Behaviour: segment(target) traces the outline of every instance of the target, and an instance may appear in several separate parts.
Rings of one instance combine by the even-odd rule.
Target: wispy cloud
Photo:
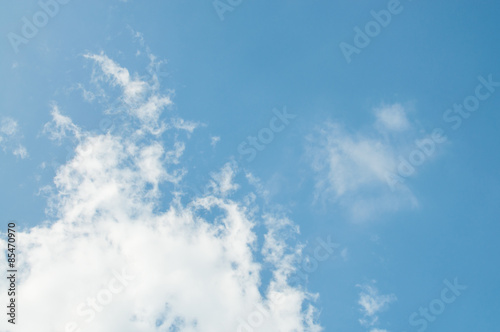
[[[14,119],[7,117],[6,117],[2,119],[1,123],[0,132],[4,135],[8,136],[12,136],[17,133],[18,129],[18,125],[16,121]]]
[[[26,159],[29,155],[27,150],[20,142],[23,136],[20,131],[17,121],[10,117],[2,117],[0,124],[0,148],[5,152],[10,152],[14,155],[22,159]]]
[[[59,144],[63,140],[69,137],[79,140],[82,138],[82,133],[81,129],[72,122],[71,118],[62,114],[56,104],[53,104],[51,112],[52,120],[44,125],[43,132],[48,135],[50,139],[57,141]]]
[[[93,60],[96,66],[93,73],[93,82],[96,84],[103,82],[107,83],[114,87],[118,87],[121,91],[121,96],[118,103],[119,111],[124,113],[129,116],[140,124],[138,130],[146,130],[158,136],[167,129],[165,123],[160,123],[160,117],[164,109],[172,103],[170,94],[164,94],[159,91],[159,82],[157,77],[152,77],[155,79],[146,81],[141,79],[138,74],[131,75],[127,68],[122,67],[103,53],[99,54],[86,54],[85,58]],[[172,122],[173,127],[181,127],[188,131],[193,130],[193,123],[178,119]],[[111,113],[117,110],[110,110]]]
[[[211,139],[211,146],[215,148],[219,141],[220,141],[220,137],[218,136],[213,136],[209,139]]]
[[[418,206],[418,201],[402,178],[394,180],[403,158],[412,152],[419,141],[417,130],[408,118],[406,109],[401,104],[394,104],[384,106],[374,109],[374,120],[371,125],[356,131],[351,131],[342,124],[330,121],[316,129],[315,133],[308,137],[307,156],[315,173],[316,201],[326,203],[335,202],[344,207],[352,220],[361,221],[375,218],[384,213]]]
[[[395,131],[402,131],[410,129],[410,124],[408,120],[404,109],[401,104],[395,104],[377,108],[375,111],[377,121],[376,123],[383,132],[385,129]]]
[[[359,296],[358,304],[360,305],[363,316],[359,321],[361,325],[368,327],[372,326],[378,323],[379,319],[378,314],[383,311],[386,310],[389,304],[397,300],[396,296],[394,294],[386,295],[379,294],[378,290],[373,283],[371,284],[358,285],[361,289]],[[371,330],[371,332],[384,331],[375,328]]]

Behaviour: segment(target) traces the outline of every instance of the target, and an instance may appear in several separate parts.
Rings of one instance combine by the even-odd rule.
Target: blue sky
[[[259,266],[259,279],[244,279],[261,294],[221,297],[221,308],[232,307],[245,323],[255,301],[271,312],[267,321],[252,328],[256,331],[364,331],[375,332],[471,330],[495,330],[498,313],[497,257],[499,162],[497,154],[500,100],[500,48],[497,40],[499,4],[491,1],[332,1],[328,2],[202,1],[58,1],[41,0],[41,4],[56,3],[51,17],[37,1],[8,2],[1,11],[0,113],[0,194],[5,235],[8,220],[16,220],[20,228],[21,299],[30,314],[45,297],[41,292],[31,295],[27,290],[40,288],[51,273],[70,270],[69,261],[77,262],[83,255],[71,244],[85,232],[104,231],[119,244],[129,238],[116,238],[108,220],[123,221],[138,238],[163,234],[158,225],[167,211],[178,209],[176,218],[203,218],[205,223],[193,225],[200,239],[224,248],[239,248],[231,259],[213,249],[221,264],[253,262]],[[169,301],[174,291],[158,282],[156,291],[166,298],[151,300],[151,307],[164,301],[171,307],[160,317],[140,313],[147,300],[133,294],[149,294],[138,273],[135,284],[121,293],[89,323],[77,321],[80,330],[166,331],[176,325],[179,331],[238,330],[238,325],[212,322],[209,302],[190,312],[183,309],[194,297]],[[106,280],[111,264],[104,259],[89,266],[89,273],[58,289],[69,294],[75,285],[96,282],[87,292],[99,292],[100,280]],[[60,298],[68,309],[63,323],[35,316],[41,329],[63,331],[85,293]],[[94,254],[131,268],[140,271],[140,262],[123,256],[96,236]],[[270,290],[297,296],[284,324],[269,299]],[[186,271],[227,275],[227,270],[216,271],[193,258],[188,245],[178,247]],[[230,218],[222,224],[228,233],[242,217],[246,236],[232,238],[200,230]],[[167,265],[171,247],[154,247],[151,240],[152,265]],[[337,244],[322,262],[316,257],[324,240]],[[113,182],[128,181],[117,199],[105,188]],[[167,234],[187,240],[192,234],[187,226]],[[112,325],[119,313],[137,318],[128,324]],[[177,270],[151,268],[150,275],[174,275]],[[29,37],[25,25],[47,17]],[[4,331],[29,331],[29,325],[12,327],[1,321]],[[95,165],[104,165],[108,178],[93,173]],[[340,46],[348,44],[359,51],[346,56]],[[468,288],[453,293],[449,285],[455,282]],[[213,295],[201,286],[198,296],[205,299]],[[428,319],[420,310],[430,307],[430,313],[442,311]],[[188,290],[195,277],[179,281]],[[238,295],[244,286],[227,286]],[[123,309],[124,302],[135,304],[133,309]],[[56,302],[46,310],[60,310]],[[239,217],[230,212],[237,205]],[[200,244],[192,250],[208,250]],[[375,17],[386,17],[381,25]],[[170,311],[178,318],[169,321]]]

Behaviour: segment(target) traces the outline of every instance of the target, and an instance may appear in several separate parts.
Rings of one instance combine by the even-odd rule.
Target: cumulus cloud
[[[90,331],[95,332],[124,331],[201,331],[205,332],[244,331],[243,324],[252,324],[246,319],[260,307],[267,313],[259,326],[259,331],[322,331],[317,322],[318,314],[312,303],[316,297],[303,289],[291,286],[288,281],[300,256],[300,246],[286,241],[286,236],[298,233],[298,228],[286,216],[264,212],[259,209],[252,193],[243,193],[244,198],[236,199],[233,194],[241,189],[235,181],[239,169],[229,162],[213,175],[205,194],[185,200],[182,194],[184,142],[178,140],[166,141],[157,135],[157,130],[168,130],[161,117],[164,106],[170,103],[155,88],[140,80],[103,54],[96,55],[88,54],[87,58],[94,60],[98,67],[94,69],[112,86],[119,86],[133,125],[114,132],[99,133],[84,131],[54,106],[52,110],[52,121],[44,127],[48,135],[57,140],[69,135],[77,138],[74,156],[57,170],[54,180],[54,193],[48,204],[51,220],[32,228],[18,231],[19,253],[18,303],[20,315],[16,325],[21,331]],[[266,231],[261,242],[254,228],[260,224]],[[261,274],[269,271],[273,277],[265,285]],[[0,261],[1,268],[7,270],[5,255]],[[0,287],[6,290],[7,280],[2,278]],[[0,322],[0,330],[6,329],[6,319]],[[2,248],[6,248],[6,240],[0,240]],[[6,293],[1,293],[0,297],[6,302]]]
[[[2,117],[0,124],[0,148],[5,152],[10,152],[14,155],[23,159],[27,158],[29,155],[27,150],[20,142],[22,138],[22,134],[20,133],[19,128],[17,121],[12,118],[8,117]]]
[[[350,131],[342,124],[331,121],[317,128],[314,134],[308,136],[307,156],[315,173],[316,200],[325,203],[331,201],[338,203],[345,208],[352,220],[359,221],[368,220],[386,212],[418,206],[418,202],[406,183],[406,179],[416,172],[415,166],[410,174],[401,175],[402,163],[408,163],[408,156],[418,152],[418,158],[430,159],[436,148],[437,143],[430,141],[429,135],[420,138],[416,129],[411,124],[407,117],[405,108],[398,104],[380,107],[374,110],[375,119],[372,125],[356,131]],[[422,145],[427,154],[419,150]],[[427,147],[431,145],[432,151]]]
[[[356,285],[361,288],[358,304],[361,306],[361,310],[363,314],[363,318],[359,320],[360,324],[368,327],[377,324],[379,319],[378,314],[383,311],[386,310],[389,304],[397,300],[396,296],[394,294],[386,295],[379,294],[378,289],[372,284],[365,284],[363,285]],[[371,332],[382,331],[386,330],[380,330],[375,328],[371,330]]]

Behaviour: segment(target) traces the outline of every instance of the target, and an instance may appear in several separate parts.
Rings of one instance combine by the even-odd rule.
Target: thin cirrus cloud
[[[270,213],[259,214],[252,192],[241,199],[234,198],[233,193],[241,189],[235,181],[238,168],[229,163],[213,174],[206,193],[185,202],[181,198],[183,177],[186,171],[182,163],[185,142],[178,140],[168,143],[161,139],[159,133],[169,130],[182,132],[196,130],[193,126],[176,119],[177,126],[168,126],[163,119],[165,109],[171,102],[170,97],[161,94],[155,86],[138,79],[103,53],[85,56],[95,63],[93,79],[120,88],[123,106],[132,123],[118,130],[98,133],[83,130],[54,104],[52,108],[52,121],[44,127],[45,134],[57,141],[69,138],[77,143],[72,159],[58,169],[54,181],[54,192],[47,206],[54,220],[17,233],[20,249],[18,296],[21,315],[31,318],[19,321],[19,329],[26,331],[93,331],[196,331],[213,332],[241,330],[244,322],[258,308],[266,311],[265,320],[259,325],[259,331],[322,331],[317,322],[318,313],[313,304],[316,296],[289,284],[288,280],[301,256],[300,246],[291,246],[285,234],[298,233],[298,228],[286,216]],[[164,187],[171,188],[173,199],[166,205],[162,201]],[[260,274],[267,270],[273,277],[264,285]],[[268,231],[259,235],[253,229],[258,223]],[[206,210],[217,215],[208,220]],[[0,283],[1,288],[8,286],[4,277]],[[3,268],[7,267],[5,258],[0,261]],[[6,302],[6,294],[1,294],[2,301]]]
[[[350,219],[354,221],[363,221],[370,220],[389,212],[393,212],[403,209],[410,209],[418,206],[418,201],[410,189],[405,178],[399,177],[398,170],[402,160],[416,149],[416,143],[421,139],[415,125],[408,119],[408,110],[400,104],[391,104],[373,109],[374,119],[371,125],[355,131],[351,131],[340,123],[331,121],[317,128],[314,134],[308,136],[306,153],[315,174],[315,201],[327,204],[331,202],[338,203],[347,213]],[[394,179],[398,178],[396,185]]]

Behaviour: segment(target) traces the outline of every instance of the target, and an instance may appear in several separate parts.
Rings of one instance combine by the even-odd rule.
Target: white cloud
[[[53,103],[51,113],[52,121],[44,125],[43,133],[48,134],[49,138],[56,141],[60,142],[64,139],[68,137],[73,137],[78,140],[81,138],[82,134],[81,129],[73,123],[71,119],[68,116],[62,115],[57,105]]]
[[[3,117],[0,123],[0,148],[5,152],[9,151],[14,155],[23,159],[27,158],[29,155],[27,150],[20,142],[23,137],[19,130],[19,127],[17,121],[9,117]]]
[[[315,134],[309,136],[307,153],[315,174],[316,200],[324,202],[332,201],[337,202],[346,209],[352,219],[356,221],[361,221],[371,219],[387,211],[396,211],[402,208],[414,207],[418,205],[417,201],[407,186],[401,180],[393,181],[402,156],[406,156],[414,147],[415,132],[410,126],[403,109],[399,104],[375,110],[376,119],[372,126],[356,132],[350,132],[340,124],[332,122],[328,122],[317,130]],[[393,182],[398,182],[395,186]]]
[[[14,119],[7,117],[6,117],[2,119],[0,129],[0,133],[7,136],[12,136],[17,133],[18,129],[18,125],[17,123]]]
[[[84,99],[86,101],[90,103],[94,101],[96,99],[96,95],[91,91],[87,90],[82,84],[77,84],[76,87],[76,89],[81,90],[82,96]]]
[[[132,103],[141,98],[146,91],[146,83],[136,78],[132,78],[129,72],[126,68],[121,67],[116,63],[105,55],[102,53],[98,55],[94,54],[85,54],[86,58],[94,60],[98,65],[104,75],[102,76],[97,74],[94,79],[106,80],[114,86],[119,86],[123,89],[123,93],[126,103]]]
[[[171,122],[170,126],[173,128],[187,131],[188,133],[192,133],[197,127],[201,126],[201,124],[196,122],[190,121],[186,121],[180,118],[175,118],[171,120]]]
[[[130,117],[130,120],[135,120],[140,124],[137,133],[145,130],[157,136],[162,134],[165,130],[169,128],[164,122],[160,123],[160,116],[165,108],[172,105],[171,97],[170,93],[166,95],[160,92],[159,80],[155,73],[150,73],[149,80],[142,80],[137,74],[131,75],[128,69],[121,66],[101,52],[99,55],[93,54],[86,54],[85,58],[93,60],[96,66],[93,73],[93,82],[97,84],[100,82],[106,82],[115,87],[119,87],[121,91],[122,95],[117,104],[119,111]],[[184,129],[190,131],[194,130],[193,123],[187,122],[183,120],[173,120],[173,128],[182,127],[184,124]],[[150,66],[154,65],[155,57],[150,57]],[[110,110],[110,112],[114,112],[118,110]]]
[[[377,124],[384,128],[384,129],[396,131],[402,131],[406,130],[410,128],[410,124],[406,116],[405,110],[401,104],[395,104],[391,105],[387,105],[376,109],[375,112],[377,120]]]
[[[268,186],[263,185],[261,179],[257,177],[253,174],[249,172],[246,172],[245,177],[246,175],[247,180],[255,189],[256,193],[267,201],[269,201],[270,195],[270,193],[268,189]]]
[[[378,323],[378,314],[383,311],[386,310],[389,304],[397,300],[396,296],[394,294],[386,295],[380,295],[378,289],[373,285],[365,284],[363,285],[356,285],[361,288],[358,304],[362,307],[363,318],[358,321],[364,326],[372,326]],[[377,331],[377,328],[371,331]]]
[[[220,140],[220,137],[218,136],[212,136],[211,139],[211,146],[215,148],[217,144]]]
[[[28,157],[28,153],[25,147],[21,145],[18,146],[18,147],[13,150],[13,154],[16,156],[21,157],[19,158],[24,159]]]
[[[240,187],[232,182],[234,178],[236,169],[237,166],[233,163],[227,163],[219,172],[211,174],[213,180],[210,185],[212,189],[212,191],[216,193],[224,196],[238,189]]]
[[[136,122],[115,133],[98,134],[82,130],[54,107],[52,111],[53,120],[44,128],[51,138],[60,139],[70,134],[78,138],[74,157],[58,169],[54,181],[54,192],[48,207],[53,220],[32,228],[18,231],[19,255],[18,303],[22,305],[17,326],[22,331],[72,331],[75,326],[82,332],[135,331],[200,331],[207,332],[236,331],[240,323],[260,305],[270,313],[259,331],[320,331],[316,309],[310,304],[316,297],[287,283],[300,254],[299,247],[284,243],[283,235],[299,231],[292,222],[282,215],[258,214],[250,193],[240,200],[231,197],[240,187],[234,181],[238,170],[231,162],[212,175],[212,192],[183,203],[177,194],[184,170],[182,165],[183,141],[165,143],[153,131],[166,127],[161,119],[164,103],[155,91],[132,77],[103,54],[88,56],[99,64],[111,84],[122,86],[123,98],[129,103],[129,114]],[[259,248],[259,241],[253,227],[260,224],[267,229],[263,248]],[[262,273],[268,269],[274,277],[267,285],[263,285]],[[0,261],[1,268],[6,269],[5,254]],[[4,277],[0,282],[0,288],[5,289],[7,281]],[[7,327],[5,318],[0,324],[1,331]],[[2,303],[7,300],[6,293],[1,293]],[[0,245],[6,249],[6,242],[0,239]],[[257,260],[263,254],[264,262]],[[169,188],[169,193],[159,188]],[[285,301],[273,301],[278,297]]]

